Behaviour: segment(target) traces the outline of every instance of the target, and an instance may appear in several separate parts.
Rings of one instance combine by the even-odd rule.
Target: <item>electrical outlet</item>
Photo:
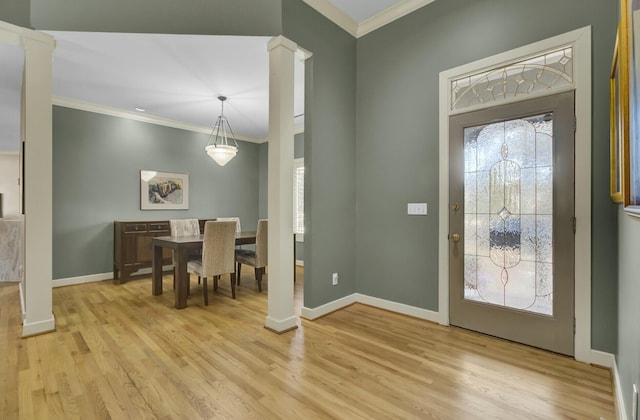
[[[638,420],[638,388],[636,384],[633,384],[633,388],[632,407],[632,420]]]
[[[338,273],[333,273],[332,276],[332,285],[334,285],[334,286],[338,284]]]

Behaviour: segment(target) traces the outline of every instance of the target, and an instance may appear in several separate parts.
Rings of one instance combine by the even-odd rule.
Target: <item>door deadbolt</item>
[[[456,243],[460,241],[460,235],[456,233],[457,234],[452,234],[451,236],[451,240]]]
[[[458,203],[454,203],[451,205],[451,209],[455,212],[459,211],[460,209],[460,205]]]

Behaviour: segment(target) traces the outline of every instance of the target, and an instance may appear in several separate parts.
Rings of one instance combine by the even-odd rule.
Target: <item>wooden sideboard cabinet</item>
[[[151,268],[153,254],[152,245],[152,238],[156,236],[170,236],[170,228],[168,219],[163,221],[114,221],[114,260],[113,271],[114,283],[118,284],[126,282],[132,274],[143,268]],[[172,265],[172,255],[170,249],[163,249],[163,265]],[[206,221],[216,219],[199,219],[200,233],[204,233],[204,225]]]
[[[130,275],[143,268],[148,268],[152,266],[152,237],[159,236],[166,236],[170,235],[169,220],[165,221],[114,221],[114,268],[113,275],[115,284],[123,283],[129,280]],[[163,251],[163,265],[168,265],[172,264],[172,257],[170,248]]]

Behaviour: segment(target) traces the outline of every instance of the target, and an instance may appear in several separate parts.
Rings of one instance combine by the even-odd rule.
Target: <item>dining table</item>
[[[184,236],[160,236],[152,238],[153,257],[152,264],[152,296],[162,295],[163,291],[163,266],[162,262],[163,258],[162,254],[163,248],[168,248],[173,250],[175,258],[175,308],[182,309],[187,306],[188,287],[190,276],[187,270],[187,264],[189,257],[195,250],[202,250],[204,234]],[[244,231],[236,233],[236,245],[256,244],[256,231]]]

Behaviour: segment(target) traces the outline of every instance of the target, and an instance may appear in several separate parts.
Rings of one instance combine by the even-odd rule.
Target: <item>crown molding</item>
[[[358,37],[358,23],[328,0],[302,0],[307,4],[324,16],[356,38]]]
[[[211,127],[202,126],[163,118],[149,115],[143,113],[133,112],[98,104],[91,103],[69,98],[54,96],[51,104],[59,106],[112,116],[132,120],[168,127],[175,128],[198,133],[211,134]],[[266,142],[268,138],[256,138],[239,135],[233,136],[236,140],[260,144]]]
[[[386,9],[380,13],[358,24],[358,23],[328,0],[302,0],[307,4],[356,38],[361,37],[386,25],[410,13],[435,1],[436,0],[404,0]]]
[[[362,22],[358,25],[357,38],[361,37],[382,27],[406,15],[411,13],[420,8],[434,2],[436,0],[405,0],[386,9],[382,12]]]

